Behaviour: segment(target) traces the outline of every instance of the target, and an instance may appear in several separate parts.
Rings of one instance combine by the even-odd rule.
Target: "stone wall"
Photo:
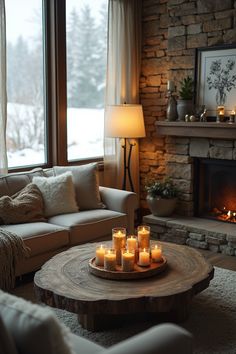
[[[224,44],[236,43],[236,1],[228,0],[143,0],[143,10],[142,14],[143,26],[142,66],[140,82],[140,98],[143,105],[147,137],[140,140],[140,163],[141,207],[146,208],[146,195],[144,187],[147,179],[154,178],[160,178],[168,174],[174,175],[182,191],[180,210],[186,210],[187,215],[192,215],[192,166],[192,154],[199,149],[199,142],[193,139],[158,138],[156,133],[155,120],[165,120],[167,103],[166,92],[166,84],[168,79],[174,80],[178,90],[180,81],[187,75],[193,76],[195,64],[195,49],[199,47],[207,47]],[[207,153],[218,158],[222,151],[226,151],[229,143],[232,149],[223,158],[235,158],[236,145],[234,141],[229,142],[202,140],[201,147],[210,146]]]

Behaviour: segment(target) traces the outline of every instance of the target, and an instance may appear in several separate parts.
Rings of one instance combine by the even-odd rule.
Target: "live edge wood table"
[[[36,272],[34,280],[36,296],[39,300],[50,306],[77,313],[80,324],[85,328],[91,330],[100,330],[109,324],[113,325],[121,317],[149,314],[154,314],[158,317],[164,314],[172,321],[180,322],[186,319],[189,313],[189,307],[192,297],[207,288],[214,274],[214,268],[196,249],[171,243],[161,242],[164,256],[167,260],[167,267],[162,273],[146,278],[130,280],[113,280],[101,278],[89,273],[89,260],[95,256],[96,243],[90,243],[74,247],[55,256],[45,264],[40,271]]]

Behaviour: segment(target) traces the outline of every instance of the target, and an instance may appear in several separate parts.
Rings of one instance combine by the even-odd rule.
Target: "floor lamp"
[[[146,136],[144,123],[142,106],[137,104],[125,104],[121,105],[111,105],[106,107],[106,131],[105,133],[107,137],[118,138],[122,139],[123,157],[123,165],[124,171],[122,189],[126,191],[127,183],[127,176],[130,186],[132,192],[134,189],[130,168],[131,162],[132,148],[137,144],[131,140],[133,139],[140,138]],[[128,156],[127,158],[127,154],[128,144],[129,148]]]

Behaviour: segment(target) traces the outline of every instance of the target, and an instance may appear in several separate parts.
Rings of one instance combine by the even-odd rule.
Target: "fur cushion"
[[[98,172],[97,163],[91,163],[79,166],[57,166],[53,167],[55,175],[60,175],[67,171],[71,171],[76,194],[76,200],[80,210],[85,210],[107,208],[102,202],[100,197],[99,188],[99,179]]]
[[[67,172],[59,176],[45,177],[34,177],[32,182],[37,185],[41,192],[43,196],[45,208],[45,213],[46,217],[49,217],[61,214],[69,213],[78,212],[78,207],[75,198],[75,191],[72,179],[72,175],[71,172]]]
[[[41,193],[38,187],[34,183],[29,183],[28,185],[18,192],[11,197],[9,196],[4,196],[0,198],[0,224],[16,224],[21,223],[41,221],[45,221],[44,213],[43,211],[44,207],[43,198]]]

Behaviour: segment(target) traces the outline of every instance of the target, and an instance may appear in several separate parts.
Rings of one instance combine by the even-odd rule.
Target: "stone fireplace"
[[[207,130],[209,125],[215,125],[218,123],[204,123],[201,132],[196,132],[191,123],[165,122],[157,122],[157,134],[162,134],[161,125],[169,125],[170,131],[165,131],[165,151],[162,157],[163,169],[164,175],[170,176],[181,191],[176,214],[170,218],[160,218],[149,215],[144,216],[144,222],[150,225],[154,237],[162,240],[180,243],[204,249],[209,249],[216,252],[221,252],[230,255],[236,255],[236,164],[236,140],[216,137],[219,135],[203,138],[198,136]],[[181,132],[176,133],[180,136],[175,136],[175,124],[177,127],[180,123],[182,126],[185,137],[181,136]],[[207,135],[211,135],[209,129]],[[227,129],[231,129],[228,124]]]
[[[194,194],[194,214],[197,216],[214,220],[218,220],[231,223],[236,223],[236,161],[230,160],[211,159],[205,158],[194,158],[194,179],[195,183]]]

